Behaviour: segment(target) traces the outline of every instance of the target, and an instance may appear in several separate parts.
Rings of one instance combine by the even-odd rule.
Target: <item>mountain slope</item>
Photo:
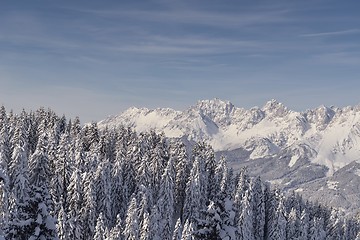
[[[279,154],[287,149],[297,149],[292,155],[290,166],[295,164],[298,158],[306,157],[313,163],[326,166],[329,170],[329,175],[353,161],[359,159],[360,153],[360,107],[330,108],[324,106],[303,112],[294,112],[275,100],[268,101],[262,108],[256,107],[249,109],[238,108],[229,102],[214,99],[201,101],[182,112],[171,109],[155,109],[155,110],[132,108],[117,116],[107,118],[99,123],[99,127],[114,127],[120,125],[130,126],[140,132],[150,129],[165,133],[167,137],[184,137],[192,141],[207,141],[218,151],[233,150],[241,147],[250,151],[249,159],[257,159],[269,157]]]

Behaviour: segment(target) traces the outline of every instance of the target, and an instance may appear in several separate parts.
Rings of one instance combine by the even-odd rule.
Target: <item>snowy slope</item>
[[[144,108],[131,108],[119,115],[108,118],[98,123],[100,127],[115,127],[121,125],[133,127],[139,132],[153,129],[159,132],[163,132],[169,137],[184,137],[194,141],[208,141],[217,151],[230,150],[243,148],[250,152],[249,159],[259,159],[277,155],[289,148],[296,149],[292,154],[289,166],[294,166],[297,160],[303,157],[309,157],[312,163],[326,166],[329,170],[328,174],[332,175],[335,171],[360,158],[360,106],[340,108],[322,106],[318,108],[301,112],[294,112],[275,100],[268,101],[262,108],[257,107],[246,109],[235,107],[232,103],[218,99],[200,101],[183,112],[167,108],[151,110]],[[303,149],[304,144],[308,147]]]

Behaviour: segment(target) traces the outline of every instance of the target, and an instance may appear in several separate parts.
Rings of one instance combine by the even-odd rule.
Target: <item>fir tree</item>
[[[74,240],[79,239],[83,239],[83,225],[81,217],[81,209],[83,205],[83,193],[81,183],[82,185],[82,180],[81,175],[79,169],[76,168],[72,174],[70,178],[70,184],[68,188],[69,204],[69,214],[68,212],[69,220],[69,227],[67,231],[69,232],[69,237]]]
[[[172,240],[181,240],[182,238],[182,232],[183,230],[180,218],[178,218],[178,220],[176,222],[173,234]]]
[[[121,240],[123,239],[122,232],[122,220],[119,214],[117,215],[117,219],[114,227],[111,229],[109,237],[109,240]]]
[[[152,240],[151,235],[150,216],[148,212],[144,212],[143,216],[143,220],[141,224],[140,235],[140,239],[145,240]]]
[[[104,217],[102,213],[100,213],[97,219],[97,221],[95,229],[95,234],[93,239],[96,240],[105,240],[107,239],[106,234],[106,229],[104,221]]]
[[[159,232],[160,230],[160,239],[171,239],[173,228],[174,200],[174,195],[173,197],[174,189],[174,184],[175,172],[172,160],[170,159],[168,162],[167,166],[162,177],[159,194],[159,199],[157,203],[158,207],[159,207],[160,213],[161,222]]]
[[[139,239],[139,226],[138,219],[137,206],[137,202],[135,197],[133,197],[129,205],[126,216],[124,228],[123,232],[124,238],[124,239],[129,240],[135,240]]]
[[[194,232],[194,227],[192,222],[188,220],[187,219],[184,225],[184,228],[183,228],[181,240],[194,240],[196,239],[193,234]]]

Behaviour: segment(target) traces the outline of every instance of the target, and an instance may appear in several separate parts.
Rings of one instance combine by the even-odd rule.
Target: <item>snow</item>
[[[264,158],[278,154],[289,148],[296,152],[286,151],[290,158],[288,166],[293,167],[299,159],[308,159],[313,163],[323,165],[329,169],[328,173],[329,177],[337,170],[357,159],[360,154],[360,107],[331,108],[323,106],[303,112],[294,112],[275,100],[268,101],[262,108],[255,107],[248,110],[236,107],[232,103],[218,99],[200,101],[195,105],[183,111],[178,111],[168,108],[160,108],[152,110],[145,108],[132,108],[117,116],[106,119],[98,123],[99,127],[114,127],[120,125],[134,127],[137,132],[147,131],[151,129],[156,130],[157,133],[164,132],[166,136],[173,138],[185,137],[192,141],[205,141],[212,145],[215,151],[232,150],[242,147],[250,150],[250,159]],[[301,149],[300,145],[307,145],[306,149]]]
[[[338,186],[339,182],[335,181],[327,181],[327,187],[332,190],[338,190]]]
[[[298,159],[299,161],[299,156],[295,155],[293,155],[290,160],[289,164],[287,165],[290,167],[294,166],[297,161]]]

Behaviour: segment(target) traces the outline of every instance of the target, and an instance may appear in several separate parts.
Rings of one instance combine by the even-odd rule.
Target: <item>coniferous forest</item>
[[[0,239],[17,239],[21,240],[36,239],[77,239],[116,240],[121,239],[176,240],[205,239],[250,240],[271,239],[278,240],[287,239],[310,240],[333,239],[360,239],[358,219],[346,218],[337,210],[306,201],[294,193],[287,195],[261,181],[260,177],[250,177],[246,169],[236,172],[227,167],[225,158],[216,159],[212,148],[204,143],[197,143],[189,152],[181,140],[169,140],[162,134],[156,134],[153,130],[146,133],[136,133],[132,129],[123,127],[116,129],[98,129],[96,122],[83,126],[78,118],[71,120],[58,116],[51,110],[40,109],[34,112],[23,111],[19,114],[8,112],[2,106],[0,115]]]

